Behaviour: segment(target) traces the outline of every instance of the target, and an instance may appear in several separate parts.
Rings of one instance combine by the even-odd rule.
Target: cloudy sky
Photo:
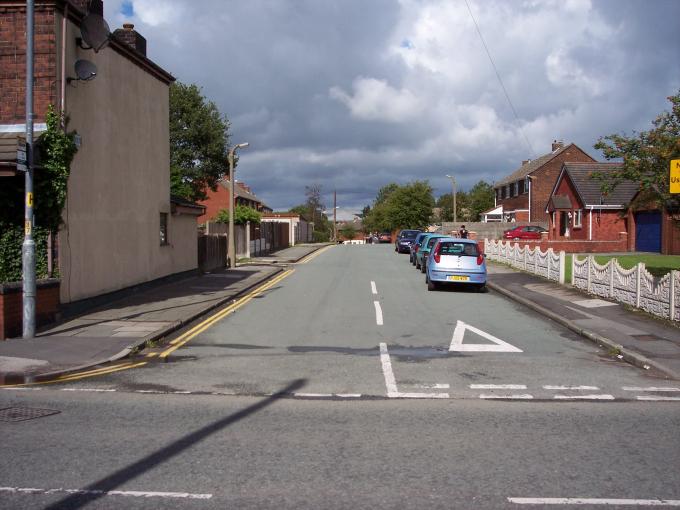
[[[246,182],[276,211],[304,202],[305,184],[321,184],[329,210],[336,189],[342,218],[371,203],[381,185],[427,179],[438,196],[452,189],[446,174],[454,174],[462,190],[482,179],[492,183],[515,170],[521,161],[547,153],[554,138],[575,143],[595,157],[602,158],[592,147],[600,135],[648,129],[653,118],[669,106],[666,97],[680,90],[680,0],[109,0],[105,0],[105,16],[113,30],[130,21],[147,40],[148,56],[184,83],[196,83],[231,121],[232,142],[250,142],[250,147],[242,152],[237,178]]]

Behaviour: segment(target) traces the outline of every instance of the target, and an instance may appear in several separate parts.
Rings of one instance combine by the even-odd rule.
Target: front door
[[[561,211],[560,214],[560,236],[563,237],[566,235],[568,223],[568,213],[565,211]]]

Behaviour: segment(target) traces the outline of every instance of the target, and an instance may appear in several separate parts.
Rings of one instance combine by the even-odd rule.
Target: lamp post
[[[235,174],[234,161],[235,153],[237,149],[249,147],[249,142],[237,144],[228,151],[229,175],[229,189],[230,209],[228,235],[228,249],[229,267],[233,269],[236,267],[235,262],[236,249],[235,248],[234,223],[235,206],[234,187]]]
[[[453,211],[453,222],[455,223],[457,222],[456,201],[456,184],[455,177],[447,174],[446,177],[450,179],[452,184],[452,189]]]
[[[36,276],[35,243],[33,236],[34,215],[33,200],[34,185],[33,180],[33,91],[34,65],[33,61],[34,53],[34,0],[28,0],[26,10],[26,125],[26,161],[25,184],[25,235],[22,247],[23,293],[22,332],[25,339],[33,338],[35,334],[36,318]]]

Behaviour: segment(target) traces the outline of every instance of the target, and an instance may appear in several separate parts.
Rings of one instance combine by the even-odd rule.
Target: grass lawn
[[[633,253],[624,255],[595,255],[595,259],[597,263],[602,265],[607,263],[612,258],[616,258],[621,266],[626,269],[633,268],[638,262],[643,262],[650,273],[657,277],[663,276],[672,270],[680,270],[680,256],[674,255],[642,254],[637,254]],[[571,271],[572,255],[567,253],[565,264],[566,264],[565,281],[571,283]],[[585,259],[585,255],[580,255],[579,260]]]

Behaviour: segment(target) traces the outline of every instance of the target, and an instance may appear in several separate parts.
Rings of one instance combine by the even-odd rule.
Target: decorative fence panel
[[[593,294],[627,304],[644,310],[654,315],[676,321],[680,321],[680,271],[672,271],[660,279],[656,278],[646,270],[644,263],[637,264],[634,268],[628,269],[622,268],[616,259],[611,259],[604,265],[599,265],[591,255],[580,261],[575,255],[572,260],[572,285]]]
[[[549,248],[546,252],[541,251],[539,247],[530,248],[529,246],[520,247],[517,243],[485,239],[485,251],[489,259],[505,263],[528,272],[530,272],[552,280],[564,283],[565,277],[565,252],[555,253],[553,249]]]

